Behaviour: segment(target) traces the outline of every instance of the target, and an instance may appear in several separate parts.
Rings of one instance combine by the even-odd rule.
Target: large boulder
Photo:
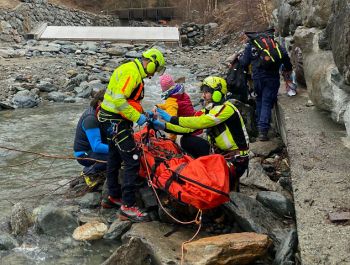
[[[36,209],[37,214],[36,217],[36,226],[39,232],[51,236],[55,237],[59,237],[70,236],[78,225],[78,221],[71,213],[66,211],[62,209],[51,206],[46,206]]]
[[[332,1],[328,0],[303,0],[302,3],[301,14],[302,12],[303,25],[311,28],[312,27],[325,28],[327,25],[331,12]]]
[[[257,259],[265,256],[271,243],[267,235],[263,235],[254,233],[235,233],[231,234],[227,234],[204,238],[188,243],[184,245],[185,254],[184,259],[184,264],[191,265],[209,265],[222,264],[220,265],[238,264],[242,265],[246,264],[250,264]]]
[[[348,124],[350,122],[347,118],[346,112],[349,108],[350,100],[350,86],[342,86],[342,77],[334,61],[332,51],[322,50],[319,47],[319,39],[322,33],[321,29],[312,28],[298,27],[294,35],[295,44],[303,50],[304,72],[310,98],[318,109],[326,110],[331,113],[332,117],[336,122]],[[347,131],[350,130],[347,126]]]
[[[340,73],[344,78],[345,84],[350,85],[350,47],[349,43],[350,29],[350,6],[348,0],[335,0],[334,3],[332,16],[329,24],[327,27],[327,32],[329,32],[330,44],[333,52],[334,60],[338,68]]]

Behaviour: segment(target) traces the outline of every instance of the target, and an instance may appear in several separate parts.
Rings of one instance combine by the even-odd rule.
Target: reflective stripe
[[[127,80],[124,85],[121,91],[124,93],[126,88],[127,87],[130,80],[130,75],[127,79]]]
[[[103,104],[102,102],[101,107],[105,109],[105,107],[109,108],[107,110],[112,112],[115,113],[116,113],[116,108],[115,104],[112,103],[108,101],[103,101]]]
[[[215,123],[216,124],[220,124],[221,122],[221,120],[214,115],[209,113],[210,114],[206,114],[213,119]]]
[[[107,89],[106,92],[107,96],[108,95],[113,99],[118,99],[125,98],[125,95],[121,94],[116,94],[109,89]]]
[[[264,52],[267,53],[270,58],[273,62],[275,62],[274,58],[271,56],[270,52],[266,49],[264,49]]]
[[[276,43],[276,48],[278,52],[280,60],[282,57],[282,55],[278,45],[278,43]]]
[[[237,113],[239,115],[242,128],[244,134],[247,147],[249,148],[249,135],[248,135],[244,121],[240,113],[236,107],[237,106],[234,106],[230,101],[229,103]]]
[[[118,107],[117,110],[122,111],[128,107],[129,105],[126,101],[125,103]]]
[[[227,127],[226,128],[226,129],[224,133],[220,135],[219,134],[219,138],[222,138],[223,142],[225,145],[225,149],[227,150],[233,147],[232,141],[230,141],[229,136],[230,134]],[[231,137],[232,139],[232,136]]]
[[[263,49],[260,45],[255,39],[254,42],[262,51]]]

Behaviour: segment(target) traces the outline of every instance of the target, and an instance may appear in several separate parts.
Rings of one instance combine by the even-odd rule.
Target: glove
[[[159,130],[164,130],[165,128],[165,123],[161,122],[158,120],[153,120],[152,122],[154,129]]]
[[[167,122],[170,122],[171,118],[170,114],[169,114],[165,111],[159,108],[157,108],[157,111],[160,117]]]
[[[142,113],[137,121],[137,123],[140,127],[141,126],[147,121],[147,117],[143,114]]]
[[[152,111],[146,111],[145,114],[148,118],[152,119],[154,115],[154,112]]]

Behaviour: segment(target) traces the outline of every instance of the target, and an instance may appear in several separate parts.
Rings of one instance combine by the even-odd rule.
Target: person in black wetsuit
[[[106,170],[106,163],[93,161],[98,160],[107,161],[109,148],[107,142],[107,131],[103,128],[98,120],[97,116],[101,102],[102,102],[105,91],[101,90],[95,94],[94,98],[90,101],[90,107],[84,111],[77,124],[74,145],[74,155],[77,159],[78,163],[84,166],[82,175],[83,175],[88,186],[93,188],[97,183],[91,177]],[[82,158],[90,158],[95,160],[84,159]]]

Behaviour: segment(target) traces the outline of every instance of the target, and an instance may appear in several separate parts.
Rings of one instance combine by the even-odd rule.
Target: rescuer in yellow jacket
[[[139,222],[148,220],[147,213],[141,211],[135,204],[135,183],[137,178],[140,165],[139,151],[134,140],[132,127],[134,122],[141,126],[145,123],[147,119],[143,112],[141,101],[144,96],[144,86],[143,79],[147,77],[151,77],[157,72],[161,74],[165,69],[165,61],[161,52],[158,49],[152,48],[143,53],[141,60],[137,59],[123,64],[115,69],[111,77],[106,91],[104,97],[99,114],[99,119],[104,125],[108,127],[110,139],[109,144],[109,153],[107,165],[107,175],[108,197],[104,198],[102,202],[102,207],[107,208],[120,207],[119,213],[120,219],[129,219],[133,221]],[[124,165],[123,185],[118,184],[118,176],[122,161]]]
[[[248,154],[249,150],[249,139],[242,116],[230,100],[225,100],[225,96],[227,92],[227,88],[226,81],[222,78],[213,76],[209,76],[202,81],[201,89],[206,106],[201,116],[181,117],[171,116],[163,110],[157,109],[159,116],[167,122],[163,123],[157,120],[153,121],[153,124],[156,129],[161,129],[171,133],[184,134],[181,140],[181,144],[182,148],[195,157],[207,155],[213,152],[221,154],[225,157],[227,161],[233,165],[230,169],[232,177],[237,181],[242,174],[244,173],[248,166],[249,158]],[[207,140],[189,134],[199,129],[206,129]],[[233,180],[231,183],[237,185]]]

